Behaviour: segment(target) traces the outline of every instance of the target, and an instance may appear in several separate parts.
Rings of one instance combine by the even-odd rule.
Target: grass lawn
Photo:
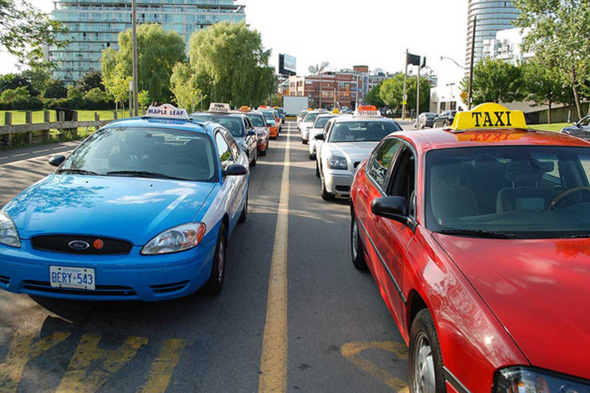
[[[78,110],[78,121],[94,121],[94,113],[98,113],[101,120],[110,120],[114,118],[114,111]],[[5,112],[12,112],[12,125],[25,124],[25,116],[26,111],[0,111],[0,125],[5,125]],[[42,123],[44,119],[43,111],[32,111],[33,117],[32,119],[33,123]],[[128,117],[129,113],[128,111],[118,110],[118,117],[121,118]],[[50,110],[50,121],[56,121],[56,114],[55,110]]]
[[[531,128],[542,130],[553,131],[558,132],[564,127],[572,125],[572,123],[555,123],[549,124],[545,123],[545,124],[530,125]]]

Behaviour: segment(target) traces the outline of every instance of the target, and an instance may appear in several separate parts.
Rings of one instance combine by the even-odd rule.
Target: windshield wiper
[[[70,168],[63,168],[65,169],[60,169],[55,172],[58,173],[65,173],[65,172],[78,174],[85,175],[99,175],[99,174],[95,172],[82,169]]]
[[[577,234],[566,236],[558,237],[561,239],[567,239],[584,238],[590,238],[590,233],[580,233],[582,234]]]
[[[479,230],[463,229],[450,229],[446,230],[435,231],[438,233],[448,235],[466,236],[486,238],[509,239],[524,239],[525,237],[520,236],[510,233]]]
[[[107,172],[106,175],[117,175],[133,177],[159,178],[178,180],[190,180],[188,179],[180,178],[167,175],[161,173],[145,171],[135,171],[127,170],[125,171],[115,171]]]

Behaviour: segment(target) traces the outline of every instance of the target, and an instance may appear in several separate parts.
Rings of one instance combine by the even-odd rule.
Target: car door
[[[365,169],[366,176],[361,176],[359,180],[357,203],[355,207],[355,213],[360,226],[364,246],[369,258],[369,262],[376,280],[385,291],[388,302],[396,319],[401,322],[401,312],[403,301],[400,295],[402,269],[401,269],[397,250],[398,246],[393,247],[386,244],[389,238],[393,244],[398,242],[393,237],[398,231],[387,219],[374,215],[371,210],[371,205],[373,200],[387,195],[386,191],[388,187],[392,164],[396,162],[403,144],[399,138],[387,138],[378,145],[371,155]]]
[[[257,147],[257,138],[255,130],[250,120],[250,119],[245,116],[243,120],[246,131],[246,145],[248,148],[250,158],[251,157],[255,157]],[[248,135],[249,131],[254,133],[254,135]]]
[[[242,185],[244,176],[224,176],[222,180],[222,184],[220,192],[220,199],[219,203],[223,203],[228,214],[230,218],[230,233],[234,228],[240,213],[239,208],[241,200],[241,191],[246,186]],[[217,145],[221,169],[225,170],[231,165],[238,163],[243,165],[243,160],[240,155],[240,150],[235,141],[231,137],[228,132],[220,128],[215,131],[215,141]]]

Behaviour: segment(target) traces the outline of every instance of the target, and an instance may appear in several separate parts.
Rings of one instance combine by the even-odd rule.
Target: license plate
[[[70,288],[91,290],[95,290],[95,273],[94,269],[90,268],[65,267],[57,266],[50,266],[50,283],[51,287],[62,288]]]

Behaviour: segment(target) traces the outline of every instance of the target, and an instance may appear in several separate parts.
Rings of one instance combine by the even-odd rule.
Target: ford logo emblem
[[[73,240],[75,241],[71,241],[68,245],[71,249],[75,250],[79,250],[79,251],[88,249],[91,246],[87,242],[79,240]]]

